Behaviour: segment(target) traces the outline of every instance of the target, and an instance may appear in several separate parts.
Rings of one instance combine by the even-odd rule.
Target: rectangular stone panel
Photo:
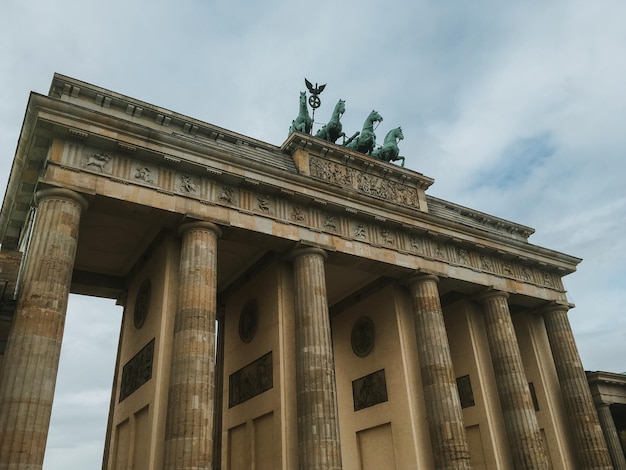
[[[117,424],[115,444],[115,458],[114,460],[115,464],[114,469],[122,469],[127,468],[130,448],[130,421],[127,419],[118,425]]]
[[[248,435],[246,427],[246,422],[228,430],[228,470],[248,470],[250,467],[250,456]]]
[[[229,408],[236,406],[264,392],[273,388],[273,372],[272,351],[240,369],[229,376]]]
[[[487,466],[485,457],[483,444],[479,426],[477,425],[466,427],[466,433],[470,454],[470,459],[473,470],[481,469],[486,470]]]
[[[149,407],[146,406],[134,414],[135,427],[134,434],[133,467],[134,470],[149,470],[150,463],[149,459],[150,455],[150,445],[151,441],[150,436],[149,413]]]
[[[275,464],[278,457],[275,453],[274,424],[274,417],[272,412],[271,412],[253,420],[254,430],[254,454],[255,470],[272,470],[276,467]]]
[[[387,423],[358,432],[357,437],[360,461],[360,470],[378,470],[382,469],[389,470],[396,470],[396,466],[391,423]]]
[[[124,365],[122,373],[122,380],[120,390],[119,402],[121,402],[148,381],[152,376],[152,370],[154,351],[154,347],[155,339],[153,338],[149,343]]]
[[[353,393],[354,411],[356,411],[376,405],[388,401],[385,373],[384,368],[356,380],[352,382]]]
[[[469,374],[465,376],[459,377],[456,379],[459,396],[462,408],[470,407],[475,405],[472,387]]]

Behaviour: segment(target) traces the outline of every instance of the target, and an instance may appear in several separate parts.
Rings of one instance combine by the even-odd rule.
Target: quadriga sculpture
[[[375,146],[376,140],[376,136],[374,132],[374,123],[383,121],[383,117],[374,110],[368,115],[364,123],[362,130],[346,142],[345,146],[350,149],[366,154],[370,154]]]
[[[401,160],[401,166],[404,167],[405,161],[405,156],[399,156],[399,151],[398,142],[404,138],[401,127],[398,127],[388,132],[384,140],[383,145],[372,151],[371,155],[376,159],[388,162],[392,162]]]
[[[345,101],[340,99],[335,106],[332,116],[329,122],[320,129],[319,129],[315,135],[317,137],[330,142],[335,143],[339,137],[345,137],[345,134],[342,130],[342,124],[340,120],[345,110]]]
[[[313,121],[309,114],[307,103],[306,92],[300,92],[299,105],[299,113],[296,119],[292,121],[292,124],[289,129],[289,135],[295,131],[297,131],[309,134],[312,127]]]

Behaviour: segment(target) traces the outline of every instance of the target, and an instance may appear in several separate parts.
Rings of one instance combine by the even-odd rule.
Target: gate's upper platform
[[[388,260],[388,264],[406,269],[426,269],[443,276],[464,278],[485,285],[509,286],[511,281],[563,293],[560,277],[575,270],[580,259],[527,243],[533,229],[425,194],[435,180],[422,174],[295,130],[279,147],[56,73],[48,96],[31,93],[0,217],[0,240],[3,250],[16,250],[27,231],[34,193],[39,186],[64,186],[97,201],[89,210],[80,237],[97,236],[97,224],[89,218],[90,211],[105,210],[102,200],[119,201],[107,209],[110,218],[124,212],[123,202],[147,208],[143,219],[129,209],[129,221],[120,225],[127,234],[137,233],[134,252],[139,253],[156,234],[156,218],[147,213],[158,209],[164,225],[177,223],[183,218],[210,218],[218,223],[290,242],[303,241],[348,255]],[[84,242],[76,258],[90,270],[92,253],[82,253]],[[115,268],[99,269],[121,275],[132,266],[130,261]],[[154,225],[154,231],[139,234],[139,222]],[[104,242],[111,244],[116,236],[110,235]]]

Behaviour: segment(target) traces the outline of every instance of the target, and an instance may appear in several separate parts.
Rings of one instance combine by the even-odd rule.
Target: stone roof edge
[[[153,104],[104,88],[55,72],[53,78],[49,91],[48,96],[52,98],[61,98],[63,94],[82,96],[77,101],[87,102],[87,96],[97,98],[100,94],[104,99],[107,97],[114,98],[120,102],[139,108],[143,111],[149,110],[166,118],[168,117],[190,125],[190,127],[197,126],[197,130],[201,127],[211,132],[230,136],[232,139],[237,140],[272,151],[279,151],[280,147],[270,143],[256,139],[180,113],[175,112],[169,109],[157,106]]]
[[[436,197],[431,195],[426,195],[428,203],[434,202],[443,206],[447,209],[459,214],[461,216],[485,224],[500,228],[508,232],[518,232],[524,239],[528,239],[531,234],[535,233],[535,229],[509,220],[500,218],[483,212],[442,199]]]

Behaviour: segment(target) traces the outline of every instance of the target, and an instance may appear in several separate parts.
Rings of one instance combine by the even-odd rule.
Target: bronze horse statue
[[[340,99],[335,106],[332,116],[329,122],[320,129],[319,129],[315,135],[317,137],[330,142],[335,143],[340,136],[345,138],[345,134],[342,130],[342,125],[340,120],[345,110],[345,101]]]
[[[401,127],[390,130],[385,137],[383,145],[372,151],[371,155],[375,158],[382,161],[391,162],[401,160],[401,166],[404,167],[405,161],[405,156],[399,156],[399,152],[398,141],[404,138]]]
[[[292,124],[289,129],[289,135],[295,131],[297,131],[309,134],[311,131],[313,121],[309,114],[307,105],[306,92],[300,92],[299,105],[299,113],[296,119],[292,121]]]
[[[374,110],[368,115],[365,121],[361,132],[356,134],[344,144],[348,148],[366,154],[370,154],[375,146],[376,138],[374,131],[374,122],[383,122],[383,117]]]

